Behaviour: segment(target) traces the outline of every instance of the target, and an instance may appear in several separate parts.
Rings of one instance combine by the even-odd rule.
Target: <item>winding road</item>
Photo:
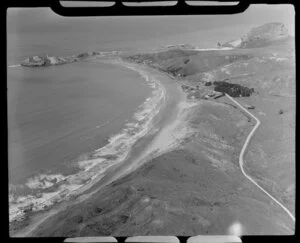
[[[244,157],[245,151],[248,145],[250,140],[257,129],[261,123],[260,122],[258,118],[257,118],[245,108],[234,99],[230,96],[227,94],[225,94],[227,98],[228,98],[238,106],[249,115],[254,119],[256,120],[256,124],[252,130],[249,134],[243,146],[239,156],[239,165],[242,172],[244,176],[254,184],[270,198],[280,206],[289,216],[293,221],[294,222],[295,222],[295,218],[291,212],[281,203],[275,198],[271,195],[263,188],[252,178],[246,173],[243,166],[244,166]]]

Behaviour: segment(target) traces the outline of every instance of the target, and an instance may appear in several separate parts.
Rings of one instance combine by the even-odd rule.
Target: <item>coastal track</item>
[[[261,123],[258,118],[257,118],[239,103],[237,101],[227,94],[225,94],[227,98],[231,100],[233,102],[245,112],[252,117],[252,118],[256,120],[256,124],[252,130],[249,134],[243,146],[239,156],[239,165],[242,172],[244,176],[254,184],[270,198],[284,210],[295,223],[295,218],[291,212],[281,203],[275,198],[270,194],[263,188],[251,177],[245,172],[244,167],[244,157],[245,151],[253,135]]]

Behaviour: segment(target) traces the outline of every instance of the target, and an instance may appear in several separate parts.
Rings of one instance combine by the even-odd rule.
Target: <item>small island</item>
[[[78,54],[79,55],[74,55],[66,57],[59,57],[46,55],[36,56],[29,57],[22,61],[20,65],[27,67],[45,67],[55,65],[60,65],[79,61],[101,55],[101,54],[102,53],[93,51],[91,52],[86,52]]]

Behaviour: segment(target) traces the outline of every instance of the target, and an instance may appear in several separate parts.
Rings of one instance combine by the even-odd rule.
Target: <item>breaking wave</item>
[[[98,149],[90,156],[82,156],[76,164],[80,172],[65,176],[61,174],[41,174],[28,179],[25,185],[10,185],[9,192],[9,221],[20,220],[24,219],[26,212],[37,211],[43,210],[56,203],[67,199],[71,196],[80,194],[89,188],[101,179],[108,168],[123,161],[130,155],[131,149],[137,140],[147,135],[153,134],[153,119],[159,112],[166,99],[166,91],[163,85],[155,77],[151,77],[148,73],[132,65],[117,61],[116,63],[127,67],[139,73],[150,87],[153,89],[150,97],[147,97],[144,102],[140,105],[130,121],[124,127],[120,132],[111,136],[105,146]],[[19,187],[27,189],[30,192],[25,195],[17,195],[16,191]]]

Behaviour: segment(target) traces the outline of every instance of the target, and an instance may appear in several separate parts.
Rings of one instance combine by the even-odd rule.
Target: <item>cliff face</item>
[[[289,39],[288,31],[284,24],[280,23],[269,23],[258,27],[252,28],[246,35],[239,39],[227,42],[221,45],[221,47],[243,48],[254,48],[261,47],[275,43],[279,41],[283,41]]]
[[[51,56],[45,55],[47,56],[35,56],[27,58],[23,61],[21,63],[22,66],[27,66],[38,67],[43,66],[58,65],[68,63],[66,62],[68,61],[61,57],[57,57]]]

